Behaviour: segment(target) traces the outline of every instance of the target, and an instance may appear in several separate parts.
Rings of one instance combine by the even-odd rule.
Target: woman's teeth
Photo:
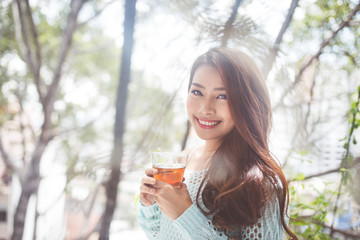
[[[217,124],[221,122],[219,121],[205,121],[198,119],[200,123],[200,124],[208,126],[212,126]]]

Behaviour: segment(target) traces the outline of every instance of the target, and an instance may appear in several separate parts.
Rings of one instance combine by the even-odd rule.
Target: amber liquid
[[[185,168],[184,164],[179,164],[165,165],[159,164],[152,167],[158,170],[158,174],[154,175],[154,178],[161,181],[168,183],[174,186],[175,187],[180,187],[185,169]]]

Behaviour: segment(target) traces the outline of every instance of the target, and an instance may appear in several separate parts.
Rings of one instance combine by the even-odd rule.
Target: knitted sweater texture
[[[185,181],[191,198],[193,203],[180,217],[173,221],[163,214],[156,203],[151,206],[143,206],[140,202],[139,204],[137,214],[138,223],[149,239],[170,240],[196,240],[229,239],[221,230],[212,225],[210,216],[205,216],[196,204],[196,196],[200,186],[200,184],[205,175],[206,171],[185,171]],[[278,203],[277,200],[276,202],[267,204],[264,208],[262,216],[255,225],[247,226],[240,229],[234,233],[235,237],[231,239],[258,240],[279,240],[283,239],[283,231]]]

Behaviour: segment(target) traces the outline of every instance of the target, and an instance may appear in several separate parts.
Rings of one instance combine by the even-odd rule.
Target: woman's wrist
[[[181,210],[179,212],[178,216],[173,220],[175,220],[185,213],[193,204],[191,201],[187,201],[183,203],[183,205],[182,203],[180,208]]]

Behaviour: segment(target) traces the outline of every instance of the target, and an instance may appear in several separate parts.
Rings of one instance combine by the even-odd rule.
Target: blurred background
[[[255,59],[263,73],[270,93],[273,110],[273,127],[270,140],[270,148],[281,164],[289,183],[291,204],[288,213],[298,221],[290,220],[291,229],[297,233],[300,239],[360,239],[360,158],[359,135],[360,117],[359,108],[360,78],[360,1],[355,0],[134,0],[1,0],[0,6],[0,239],[147,239],[136,224],[136,210],[140,180],[146,167],[150,166],[149,152],[154,150],[177,151],[202,143],[188,125],[185,108],[190,67],[196,57],[214,46],[226,46],[242,50]]]

